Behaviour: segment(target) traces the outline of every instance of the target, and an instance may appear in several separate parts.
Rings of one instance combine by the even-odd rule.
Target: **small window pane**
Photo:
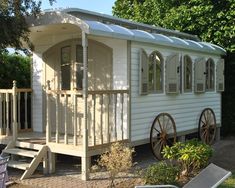
[[[192,91],[192,62],[190,58],[191,57],[185,56],[184,59],[184,91],[186,92],[188,91]]]
[[[61,89],[64,90],[70,90],[71,76],[71,65],[70,67],[71,59],[71,50],[70,46],[65,47],[61,48]]]
[[[154,54],[150,55],[149,66],[149,89],[150,93],[152,91],[154,91],[154,55],[152,55]]]
[[[83,47],[81,45],[77,45],[76,48],[76,88],[78,89],[82,89],[83,72]]]
[[[161,91],[162,89],[162,64],[160,59],[156,54],[156,89],[157,91]]]
[[[162,72],[163,63],[162,59],[158,53],[159,52],[154,52],[150,55],[149,62],[149,91],[156,92],[161,92],[163,87],[162,88],[163,79],[162,81],[163,75],[163,70]]]
[[[210,90],[209,91],[214,89],[214,80],[215,82],[214,73],[214,63],[212,59],[209,59],[206,63],[206,90]]]

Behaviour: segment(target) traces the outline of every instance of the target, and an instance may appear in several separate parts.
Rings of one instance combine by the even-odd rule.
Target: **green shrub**
[[[196,140],[191,140],[183,143],[179,142],[178,142],[171,147],[167,146],[163,149],[163,157],[167,159],[174,160],[175,160],[180,164],[182,173],[184,173],[184,175],[188,175],[196,170],[198,170],[204,167],[208,164],[209,160],[212,155],[213,151],[211,147],[210,146]]]
[[[177,177],[179,173],[179,168],[176,166],[174,166],[163,161],[162,161],[149,166],[145,172],[143,177],[147,185],[148,184],[153,184],[151,185],[158,184],[175,184],[176,182]]]

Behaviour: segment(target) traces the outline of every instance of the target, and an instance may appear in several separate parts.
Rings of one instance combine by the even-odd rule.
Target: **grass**
[[[221,185],[220,184],[219,188],[234,188],[235,186],[235,170],[230,177]]]

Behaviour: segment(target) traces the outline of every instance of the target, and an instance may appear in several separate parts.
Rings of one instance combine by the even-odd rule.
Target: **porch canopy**
[[[195,36],[180,32],[171,30],[133,22],[127,20],[92,12],[74,8],[73,9],[55,10],[46,11],[36,18],[34,17],[28,17],[27,21],[30,27],[33,28],[47,25],[50,26],[58,24],[71,24],[78,27],[85,33],[89,35],[94,35],[98,36],[109,37],[127,40],[134,41],[143,42],[153,44],[157,44],[163,46],[169,46],[182,49],[222,55],[226,55],[226,51],[222,48],[216,45],[210,43],[202,42]]]

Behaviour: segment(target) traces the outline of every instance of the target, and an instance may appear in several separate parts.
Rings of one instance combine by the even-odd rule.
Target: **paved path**
[[[44,176],[39,172],[35,173],[32,178],[20,181],[19,178],[22,171],[11,169],[9,171],[9,176],[18,183],[23,184],[22,186],[12,186],[16,188],[23,188],[25,184],[27,188],[76,188],[86,188],[84,187],[93,188],[91,187],[97,188],[101,187],[102,188],[108,187],[109,183],[107,179],[107,173],[101,172],[103,173],[96,173],[91,176],[92,180],[86,182],[81,180],[80,173],[81,170],[80,161],[72,157],[66,162],[64,157],[61,161],[65,161],[63,163],[59,161],[57,165],[58,165],[56,174],[51,176]],[[229,139],[223,140],[216,143],[213,147],[215,151],[214,156],[211,161],[216,164],[228,170],[235,171],[235,138],[231,138]],[[145,145],[137,148],[136,156],[134,160],[138,162],[139,167],[143,168],[148,166],[150,164],[156,162],[150,150],[149,145]],[[124,181],[126,186],[130,187],[132,181],[139,182],[141,181],[135,178],[131,178],[129,175],[124,178],[120,178],[115,181],[120,184]]]

